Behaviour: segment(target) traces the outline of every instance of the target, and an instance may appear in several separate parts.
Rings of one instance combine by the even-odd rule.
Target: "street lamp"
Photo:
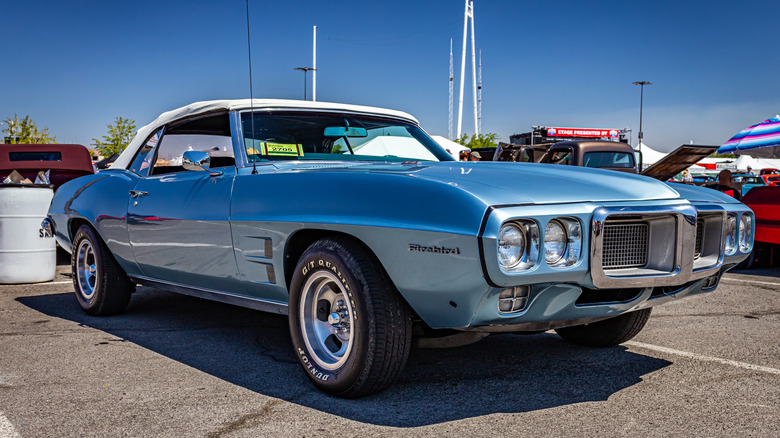
[[[639,142],[639,149],[641,153],[641,147],[643,139],[642,122],[642,118],[643,96],[643,87],[646,85],[653,85],[647,81],[638,81],[632,83],[635,85],[640,85],[640,123],[638,136]]]
[[[304,100],[307,100],[307,75],[308,71],[316,71],[316,68],[308,67],[297,67],[299,68],[294,68],[294,70],[304,71]]]

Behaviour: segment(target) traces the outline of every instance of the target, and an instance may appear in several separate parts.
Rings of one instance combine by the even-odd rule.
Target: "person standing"
[[[734,180],[733,175],[731,171],[726,169],[721,171],[718,175],[718,184],[714,184],[706,186],[706,187],[720,191],[741,201],[742,197],[740,191],[733,187]]]

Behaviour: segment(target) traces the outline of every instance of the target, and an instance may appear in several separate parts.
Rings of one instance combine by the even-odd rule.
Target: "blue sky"
[[[535,125],[633,129],[635,142],[639,123],[639,88],[631,82],[645,80],[654,84],[645,88],[643,128],[646,145],[668,151],[682,143],[721,144],[742,128],[780,113],[780,56],[774,48],[780,5],[774,2],[744,1],[559,1],[475,0],[476,49],[482,51],[482,131],[498,133],[502,141]],[[163,112],[199,100],[249,97],[245,1],[17,1],[3,0],[0,9],[0,60],[0,118],[28,114],[41,126],[46,126],[59,142],[90,145],[92,137],[101,137],[117,115],[134,119],[139,128]],[[449,38],[454,39],[456,122],[464,0],[330,1],[250,0],[254,97],[302,99],[303,74],[293,68],[312,65],[312,26],[318,25],[317,100],[371,105],[403,110],[415,115],[430,134],[448,135]],[[463,132],[473,133],[469,68],[467,64]]]

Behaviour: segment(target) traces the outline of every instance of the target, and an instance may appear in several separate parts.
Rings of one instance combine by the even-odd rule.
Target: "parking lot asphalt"
[[[777,437],[780,422],[780,268],[728,272],[715,292],[656,307],[647,326],[634,340],[615,348],[593,349],[568,345],[552,332],[535,335],[495,334],[476,344],[452,349],[413,349],[405,371],[393,387],[381,394],[356,400],[343,400],[320,394],[308,382],[293,356],[285,317],[140,287],[124,314],[113,317],[90,317],[82,312],[73,295],[68,265],[62,264],[53,282],[27,285],[0,285],[0,437],[131,437],[384,436],[736,436]]]

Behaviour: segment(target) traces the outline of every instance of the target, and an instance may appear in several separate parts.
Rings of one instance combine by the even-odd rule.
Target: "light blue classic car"
[[[322,391],[344,397],[357,397],[384,390],[401,373],[414,336],[430,340],[440,336],[454,344],[495,332],[535,332],[553,329],[567,341],[588,346],[609,346],[628,341],[644,327],[653,306],[715,289],[723,273],[752,252],[754,223],[750,209],[717,191],[681,185],[668,185],[645,177],[612,171],[530,163],[456,162],[421,129],[414,117],[401,112],[361,106],[302,101],[240,100],[200,102],[166,113],[142,129],[111,169],[66,183],[57,191],[44,224],[71,254],[76,299],[89,315],[110,315],[124,310],[137,283],[265,311],[287,314],[294,350],[308,378]]]

